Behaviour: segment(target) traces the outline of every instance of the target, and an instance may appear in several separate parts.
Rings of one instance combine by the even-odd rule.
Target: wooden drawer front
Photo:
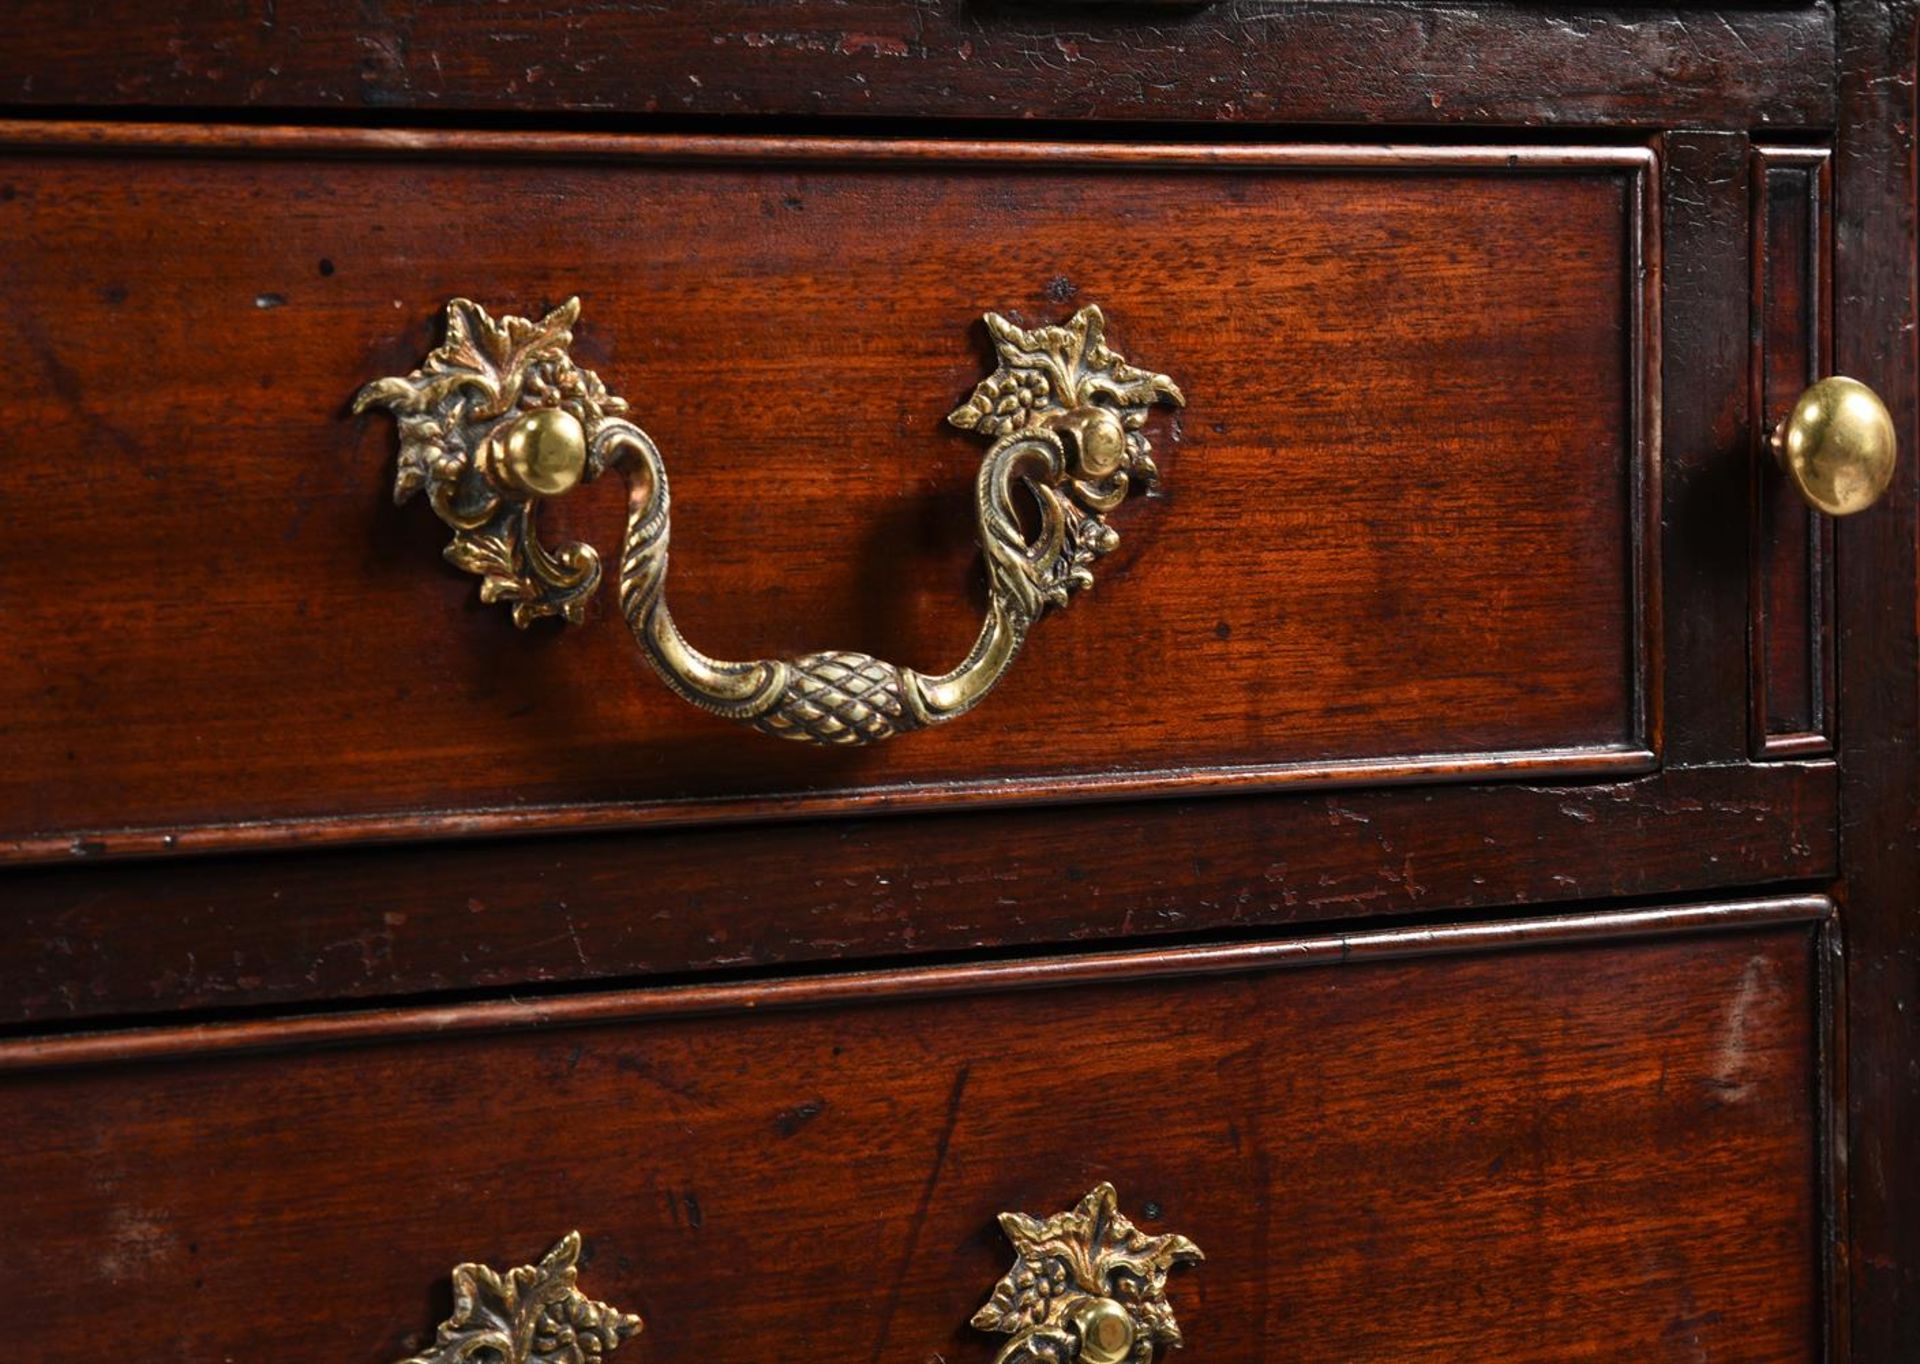
[[[287,1358],[382,1364],[416,1348],[446,1309],[444,1275],[458,1261],[522,1264],[577,1225],[593,1253],[582,1286],[649,1321],[629,1360],[763,1359],[771,1341],[800,1359],[989,1359],[995,1343],[966,1325],[1007,1263],[995,1213],[1052,1213],[1106,1179],[1147,1229],[1188,1234],[1208,1258],[1171,1285],[1192,1358],[1211,1360],[1814,1359],[1818,1348],[1820,1071],[1817,899],[1791,899],[1039,964],[1012,964],[3,1045],[0,1132],[7,1151],[0,1256],[12,1282],[61,1285],[11,1326],[15,1352],[36,1359],[141,1322],[142,1359]]]
[[[7,603],[19,664],[0,675],[0,827],[15,855],[603,820],[700,819],[729,810],[1014,799],[1308,781],[1646,770],[1653,742],[1654,284],[1646,152],[1637,149],[1071,148],[427,136],[432,155],[374,155],[380,137],[233,133],[224,155],[42,145],[0,163],[0,252],[10,263],[0,354],[24,375],[0,495],[33,509],[0,544],[0,572],[15,583],[58,581]],[[606,596],[583,629],[517,631],[438,555],[447,533],[422,506],[390,507],[395,433],[386,418],[345,415],[359,385],[419,363],[455,294],[525,313],[575,292],[585,300],[574,352],[630,401],[673,471],[675,613],[696,645],[740,659],[847,647],[937,671],[964,656],[980,620],[970,503],[981,443],[940,421],[984,373],[983,310],[1050,321],[1097,301],[1119,348],[1186,386],[1186,411],[1153,421],[1167,492],[1114,513],[1121,540],[1094,592],[1041,625],[1001,688],[962,722],[850,755],[779,743],[693,711],[656,685]],[[550,525],[616,555],[623,507],[614,476],[554,505]]]

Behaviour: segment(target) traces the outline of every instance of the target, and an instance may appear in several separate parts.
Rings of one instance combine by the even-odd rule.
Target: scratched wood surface
[[[1259,165],[1159,167],[1150,148],[1089,167],[954,159],[926,146],[890,165],[679,163],[664,161],[328,158],[16,153],[0,165],[0,241],[10,269],[0,357],[24,374],[0,495],[35,507],[0,544],[0,574],[24,583],[60,564],[59,590],[15,594],[6,605],[18,659],[0,675],[0,831],[53,856],[90,831],[542,805],[637,804],[869,791],[912,799],[956,780],[991,798],[1031,780],[1155,783],[1159,772],[1382,762],[1435,753],[1484,772],[1490,755],[1570,750],[1580,764],[1645,751],[1652,619],[1641,555],[1651,340],[1639,326],[1639,153],[1624,150],[1449,165],[1449,152],[1353,153],[1345,168],[1277,148]],[[456,294],[527,312],[576,292],[586,299],[575,352],[625,396],[666,453],[674,487],[674,611],[696,645],[729,658],[847,647],[937,670],[965,654],[982,610],[969,502],[981,443],[941,421],[983,373],[983,309],[1048,320],[1099,301],[1117,347],[1185,384],[1190,408],[1153,424],[1167,489],[1116,514],[1122,543],[1089,595],[1041,626],[1005,684],[966,721],[856,754],[777,743],[685,707],[653,680],[608,602],[585,629],[517,631],[438,555],[448,533],[423,506],[391,507],[392,423],[344,413],[360,383],[419,364]],[[559,505],[549,525],[616,551],[624,499],[599,485]]]
[[[1469,138],[1570,129],[1662,135],[1664,772],[1637,778],[1026,812],[200,859],[170,867],[88,865],[99,854],[199,849],[190,828],[139,838],[83,827],[91,809],[237,811],[214,788],[329,809],[294,754],[346,706],[316,685],[236,687],[224,708],[177,682],[298,598],[240,590],[259,540],[350,530],[365,556],[348,580],[469,614],[467,589],[436,573],[425,521],[385,523],[371,431],[315,464],[284,431],[251,425],[253,460],[319,483],[255,473],[239,517],[219,497],[244,458],[209,409],[235,398],[217,365],[334,416],[368,360],[412,361],[437,300],[403,297],[391,350],[306,374],[275,335],[343,261],[311,236],[329,216],[406,236],[420,205],[297,171],[336,198],[304,204],[254,165],[255,198],[113,161],[94,207],[126,222],[71,251],[50,231],[0,250],[0,350],[18,371],[16,432],[56,415],[46,450],[16,435],[0,458],[10,522],[0,612],[30,715],[61,697],[79,747],[6,730],[0,845],[75,858],[0,881],[0,1000],[12,1025],[253,1007],[1161,933],[1834,878],[1845,904],[1837,1070],[1816,1084],[1804,931],[1278,976],[590,1028],[13,1077],[0,1113],[0,1264],[29,1287],[15,1353],[201,1360],[258,1355],[266,1303],[275,1358],[385,1361],[425,1339],[454,1260],[526,1261],[576,1218],[591,1236],[587,1285],[650,1316],[639,1350],[727,1359],[784,1347],[965,1362],[992,1347],[960,1326],[1004,1264],[991,1213],[1057,1208],[1102,1176],[1214,1255],[1174,1289],[1196,1358],[1819,1358],[1903,1362],[1920,1336],[1920,982],[1916,466],[1906,461],[1884,506],[1836,531],[1828,638],[1789,514],[1750,470],[1756,435],[1804,349],[1803,224],[1763,146],[1835,141],[1831,367],[1868,378],[1914,432],[1914,4],[1869,0],[1714,9],[1356,3],[1064,8],[950,0],[775,0],[503,6],[15,0],[0,49],[0,111],[542,129],[976,131],[999,136],[1271,137],[1392,125]],[[557,196],[477,199],[452,231],[535,240]],[[251,224],[288,244],[285,282],[258,283],[248,257],[202,258]],[[389,810],[416,832],[465,833],[422,783]],[[419,239],[372,293],[452,269]],[[614,223],[594,259],[624,280],[646,240]],[[309,673],[336,663],[275,626],[257,640]],[[203,846],[283,846],[288,829],[254,824]],[[377,835],[378,817],[299,831],[310,842]],[[323,583],[304,599],[322,625],[350,611]],[[363,722],[363,744],[419,744],[403,725]],[[639,335],[629,325],[591,358],[617,371]],[[167,665],[143,676],[114,650],[130,636]],[[1813,1189],[1825,1160],[1849,1197],[1822,1209]],[[66,318],[127,363],[111,378]],[[552,714],[552,690],[519,699],[528,726]],[[1822,1285],[1815,1235],[1847,1243]],[[187,394],[149,436],[157,387]],[[1803,762],[1815,718],[1836,762]],[[0,174],[0,234],[21,220]],[[408,602],[396,630],[434,630]],[[511,644],[462,656],[493,669]],[[1743,766],[1755,740],[1781,763]]]
[[[1296,799],[1234,798],[538,838],[196,858],[169,865],[132,861],[8,870],[0,948],[0,1024],[53,1024],[120,1017],[674,978],[685,973],[849,964],[954,952],[1087,946],[1400,915],[1531,907],[1831,878],[1838,861],[1833,767],[1782,761],[1759,772],[1715,767],[1585,786],[1521,784],[1340,792]]]
[[[282,0],[246,7],[204,0],[158,6],[134,0],[89,0],[82,23],[62,0],[11,0],[9,41],[0,48],[0,102],[22,107],[251,108],[394,120],[463,112],[507,116],[801,116],[1507,126],[1831,126],[1834,28],[1833,6],[1554,5],[1229,1],[1207,5],[1015,3],[1010,0],[692,0],[674,4],[565,0],[534,7],[390,0],[345,7],[322,0]]]
[[[1920,1162],[1910,1158],[1920,1147],[1920,919],[1914,890],[1920,881],[1920,655],[1920,461],[1905,459],[1878,513],[1835,528],[1838,752],[1843,768],[1843,884],[1847,887],[1846,1074],[1840,1109],[1848,1132],[1849,1273],[1835,1282],[1855,1360],[1898,1361],[1920,1340]],[[1920,45],[1920,14],[1911,3],[1844,6],[1845,69],[1840,82],[1842,129],[1834,170],[1834,369],[1845,374],[1871,373],[1905,440],[1920,429],[1912,326],[1916,303],[1916,177],[1912,155],[1914,64]]]
[[[912,972],[832,1008],[735,1013],[433,1038],[435,1014],[348,1048],[11,1073],[0,1082],[8,1196],[0,1201],[0,1264],[14,1283],[60,1285],[8,1328],[21,1357],[53,1357],[109,1331],[137,1332],[142,1360],[203,1361],[271,1352],[289,1363],[383,1364],[421,1345],[449,1305],[445,1274],[456,1262],[525,1263],[577,1226],[591,1246],[584,1287],[648,1319],[640,1359],[763,1359],[771,1340],[796,1358],[988,1360],[996,1342],[965,1325],[1009,1260],[994,1214],[1060,1210],[1105,1179],[1148,1228],[1189,1234],[1209,1256],[1171,1288],[1191,1353],[1212,1360],[1806,1360],[1817,1355],[1819,1242],[1812,930],[1796,924],[1675,939],[1172,979],[1178,958],[1142,958],[1140,981],[890,1002]]]

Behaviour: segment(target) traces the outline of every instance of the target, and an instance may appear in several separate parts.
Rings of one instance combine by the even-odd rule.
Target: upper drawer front
[[[995,1213],[1053,1214],[1105,1180],[1149,1231],[1187,1234],[1208,1257],[1170,1285],[1191,1357],[1212,1361],[1817,1359],[1821,1213],[1817,900],[1799,899],[1182,951],[248,1025],[199,1032],[0,1042],[0,1078],[0,1139],[8,1153],[0,1217],[0,1263],[19,1284],[59,1284],[10,1327],[16,1357],[40,1359],[137,1322],[142,1361],[257,1358],[387,1364],[414,1349],[448,1308],[444,1275],[458,1261],[523,1264],[577,1226],[595,1251],[581,1287],[648,1322],[617,1358],[647,1364],[764,1359],[771,1346],[802,1360],[932,1359],[987,1364],[998,1341],[966,1326],[1009,1260]],[[117,1052],[133,1065],[60,1068]]]
[[[141,825],[152,847],[202,826],[397,832],[884,801],[958,801],[1445,773],[1640,770],[1652,765],[1656,337],[1649,153],[1634,149],[1152,149],[449,139],[458,156],[373,155],[347,134],[324,160],[262,134],[271,155],[21,148],[0,163],[1,355],[20,383],[0,495],[20,509],[0,547],[15,665],[0,674],[0,829],[16,853],[62,853],[76,838]],[[1115,347],[1184,386],[1186,409],[1150,419],[1165,491],[1111,513],[1121,542],[1071,609],[1043,619],[999,690],[958,723],[853,754],[780,743],[692,711],[648,676],[606,589],[582,628],[517,630],[439,555],[448,533],[421,504],[393,508],[395,430],[383,415],[347,415],[360,385],[419,364],[455,295],[529,316],[579,294],[573,354],[630,402],[673,476],[673,610],[695,646],[734,659],[847,647],[935,672],[960,661],[981,619],[971,506],[982,441],[941,421],[991,367],[981,313],[998,309],[1031,326],[1099,303]],[[550,540],[583,539],[617,560],[623,504],[614,473],[541,513]]]

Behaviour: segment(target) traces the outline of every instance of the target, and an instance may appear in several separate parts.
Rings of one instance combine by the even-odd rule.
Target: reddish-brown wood
[[[1920,787],[1920,531],[1920,403],[1916,403],[1916,292],[1915,61],[1920,22],[1912,2],[1848,4],[1841,11],[1846,64],[1840,83],[1843,115],[1835,166],[1835,362],[1844,374],[1869,374],[1894,416],[1906,456],[1881,506],[1836,528],[1839,757],[1843,773],[1842,892],[1846,898],[1846,1056],[1849,1328],[1854,1359],[1876,1361],[1904,1360],[1920,1337],[1920,1133]]]
[[[81,865],[8,873],[0,948],[0,1023],[36,1023],[651,977],[685,972],[865,961],[929,953],[1097,943],[1339,920],[1727,889],[1779,880],[1822,881],[1837,867],[1833,767],[1780,762],[1762,771],[1699,769],[1609,785],[1500,786],[1341,793],[1318,797],[1160,802],[409,847],[145,864]]]
[[[0,917],[0,1265],[23,1290],[11,1353],[199,1361],[260,1355],[382,1364],[424,1340],[455,1260],[522,1263],[578,1221],[591,1238],[590,1289],[650,1316],[641,1356],[987,1360],[995,1343],[962,1325],[1006,1260],[991,1214],[1060,1208],[1100,1177],[1211,1254],[1173,1290],[1195,1358],[1905,1360],[1920,1326],[1920,606],[1913,0],[1597,10],[1396,0],[1079,5],[922,0],[147,5],[16,0],[0,61],[0,354],[13,378],[0,542],[0,862]],[[522,310],[585,290],[579,348],[663,439],[680,502],[674,599],[698,643],[749,653],[838,643],[943,664],[979,608],[964,502],[976,448],[938,423],[980,371],[977,311],[1107,304],[1120,346],[1184,381],[1195,407],[1162,429],[1168,496],[1129,508],[1098,594],[1042,627],[1002,693],[952,731],[826,765],[686,712],[645,675],[608,612],[576,636],[516,635],[438,560],[439,526],[385,505],[391,432],[344,413],[359,381],[417,361],[448,292]],[[1891,404],[1908,456],[1884,505],[1830,533],[1758,463],[1766,430],[1804,378],[1839,369]],[[620,498],[576,497],[577,525],[610,545]]]
[[[1749,275],[1748,140],[1741,134],[1690,131],[1663,140],[1663,227],[1666,238],[1661,453],[1663,585],[1668,603],[1664,637],[1665,755],[1679,764],[1742,762],[1748,753],[1745,697],[1748,690],[1746,562]]]
[[[341,817],[353,835],[568,821],[586,804],[614,823],[796,806],[1079,796],[1176,786],[1646,768],[1652,709],[1652,367],[1657,361],[1643,150],[1242,152],[1207,170],[1194,154],[1095,148],[1080,165],[914,143],[880,163],[847,166],[837,145],[700,143],[680,162],[658,138],[559,161],[486,161],[467,137],[461,161],[20,151],[0,165],[0,243],[12,265],[0,358],[27,375],[0,493],[37,507],[0,545],[0,571],[24,581],[60,564],[58,589],[17,595],[8,608],[21,657],[0,676],[0,826],[22,857],[114,844],[113,830],[221,826],[199,844],[292,837]],[[1098,300],[1125,352],[1179,377],[1191,405],[1162,429],[1166,495],[1127,509],[1098,594],[1044,625],[1008,680],[970,722],[852,755],[778,744],[688,709],[655,684],[610,608],[583,630],[517,632],[436,554],[447,533],[422,507],[387,507],[394,441],[389,422],[343,416],[359,383],[418,364],[455,294],[527,311],[575,291],[587,299],[575,349],[632,402],[674,470],[676,614],[697,645],[732,658],[845,646],[928,667],[959,659],[978,625],[969,502],[979,443],[940,422],[980,373],[977,315],[989,306],[1040,319]],[[613,549],[622,499],[598,488],[559,506],[553,523]]]
[[[666,5],[563,0],[533,8],[388,0],[374,7],[284,0],[251,11],[211,3],[157,7],[132,0],[91,0],[83,23],[60,0],[12,0],[10,41],[0,51],[0,102],[21,107],[258,107],[393,119],[460,112],[500,115],[811,115],[1272,123],[1590,126],[1831,126],[1834,11],[1824,4],[1757,8],[1436,6],[1411,3],[1221,3],[1180,9],[934,0],[704,0]]]
[[[829,983],[792,988],[834,1007],[757,1012],[750,988],[721,1016],[571,1019],[515,1033],[446,1033],[447,1017],[424,1012],[350,1046],[253,1056],[208,1052],[162,1065],[24,1071],[0,1079],[11,1195],[0,1203],[0,1263],[16,1282],[61,1284],[9,1328],[22,1354],[52,1353],[98,1329],[97,1303],[143,1326],[143,1359],[204,1360],[255,1351],[266,1329],[291,1357],[383,1361],[410,1350],[445,1309],[444,1274],[458,1260],[522,1263],[575,1225],[591,1240],[590,1289],[650,1319],[643,1350],[720,1361],[758,1357],[772,1338],[809,1357],[980,1356],[992,1345],[965,1326],[1008,1258],[992,1219],[1000,1210],[1054,1211],[1106,1178],[1149,1227],[1190,1234],[1209,1258],[1172,1287],[1190,1347],[1222,1361],[1578,1358],[1804,1360],[1817,1353],[1819,1260],[1814,1098],[1819,1055],[1813,944],[1814,899],[1723,911],[1718,933],[1632,942],[1659,922],[1619,921],[1615,943],[1551,942],[1567,929],[1510,933],[1510,951],[1409,960],[1405,941],[1321,970],[1291,970],[1285,944],[1237,962],[1143,955],[1137,975],[1037,991],[1011,967],[947,973],[958,998],[914,998],[912,972],[853,992]],[[1500,946],[1441,929],[1426,949]],[[298,1023],[280,1025],[287,1047],[320,1039]],[[1233,972],[1178,980],[1191,965]]]
[[[410,1006],[266,1020],[183,1025],[0,1040],[0,1071],[184,1059],[422,1036],[440,1037],[621,1021],[829,1007],[851,1001],[920,999],[1120,981],[1181,980],[1246,972],[1465,955],[1832,921],[1834,903],[1822,895],[1806,894],[1642,908],[1559,913],[1503,920],[1363,929],[1337,934],[1237,943],[1020,958],[1000,962],[901,968],[723,983],[708,983],[439,1006]]]
[[[1831,751],[1833,678],[1832,521],[1811,510],[1775,465],[1768,440],[1773,428],[1809,383],[1831,372],[1829,329],[1831,175],[1826,149],[1770,147],[1754,152],[1752,423],[1753,508],[1749,629],[1751,662],[1750,739],[1755,757],[1819,754]]]

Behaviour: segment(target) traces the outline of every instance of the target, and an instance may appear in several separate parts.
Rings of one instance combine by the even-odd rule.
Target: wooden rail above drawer
[[[1832,127],[1836,58],[1833,8],[1809,3],[1713,10],[1689,4],[1596,11],[1323,0],[1226,0],[1212,4],[971,3],[953,0],[685,0],[665,6],[562,0],[532,10],[436,5],[343,8],[323,0],[280,0],[256,15],[213,4],[155,7],[136,0],[95,0],[83,25],[58,0],[14,0],[12,40],[0,51],[0,105],[264,110],[395,119],[463,112],[521,116],[804,116],[1399,125]]]
[[[1774,881],[1826,882],[1838,867],[1836,788],[1832,764],[1779,762],[1759,770],[1716,768],[1663,773],[1623,783],[1485,786],[1342,792],[1282,799],[1230,798],[678,830],[201,858],[167,866],[144,861],[12,869],[5,883],[7,933],[0,934],[0,1024],[52,1025],[91,1019],[669,977],[689,972],[778,968],[987,949],[1005,951],[1420,915],[1675,894],[1715,894]]]

